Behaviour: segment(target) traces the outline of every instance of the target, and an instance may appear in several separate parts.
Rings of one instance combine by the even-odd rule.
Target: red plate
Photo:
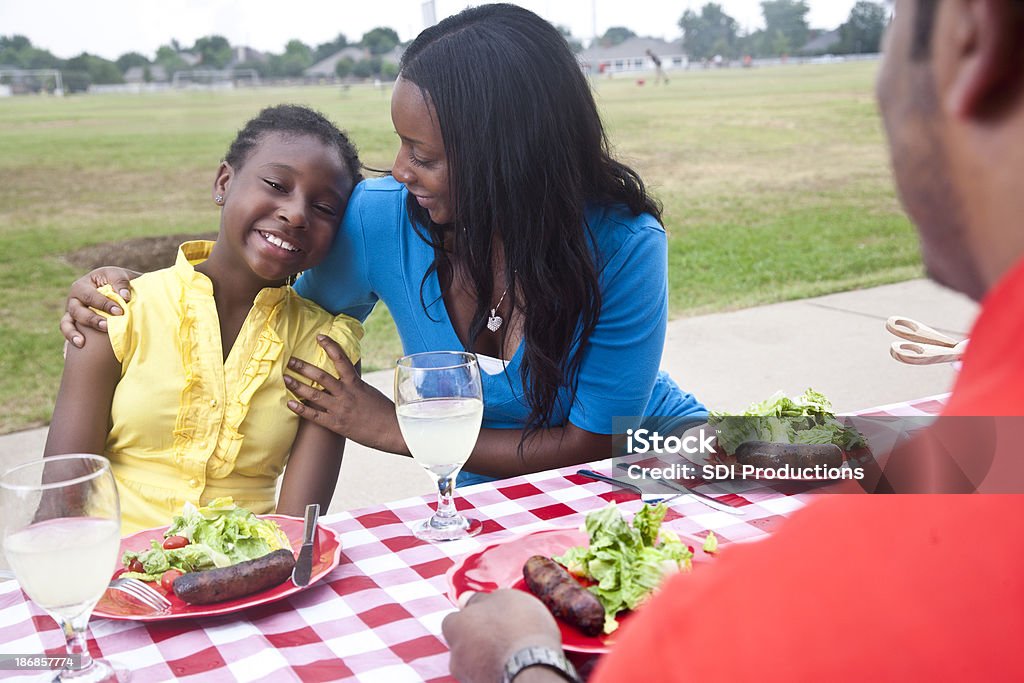
[[[314,556],[310,584],[302,587],[295,586],[290,579],[275,587],[235,600],[208,605],[190,605],[182,601],[172,592],[168,594],[157,583],[153,584],[160,593],[165,593],[172,604],[167,612],[156,614],[136,602],[122,592],[108,589],[93,610],[92,615],[112,619],[143,621],[158,621],[227,614],[247,608],[272,602],[306,589],[339,565],[341,554],[341,544],[338,535],[334,531],[318,525],[319,554]],[[268,519],[276,522],[288,538],[293,549],[297,552],[302,543],[303,519],[279,515],[260,515],[260,519]],[[151,539],[161,540],[168,526],[142,531],[122,539],[118,558],[126,551],[149,549]],[[114,573],[114,578],[126,570],[122,568]]]
[[[523,576],[523,564],[533,555],[555,556],[563,554],[569,547],[586,545],[588,541],[587,533],[576,528],[558,528],[532,532],[497,543],[461,558],[447,571],[448,597],[456,605],[459,598],[466,591],[491,592],[500,588],[513,588],[528,592]],[[606,653],[614,644],[616,633],[593,637],[585,635],[573,626],[558,619],[564,650],[585,653]],[[693,548],[695,564],[709,561],[712,556],[702,551],[702,540],[681,538]],[[628,621],[630,613],[622,613],[618,618],[620,627]]]

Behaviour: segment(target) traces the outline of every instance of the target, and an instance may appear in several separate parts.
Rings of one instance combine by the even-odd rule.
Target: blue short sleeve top
[[[624,208],[594,205],[585,212],[593,237],[602,295],[602,307],[598,323],[584,350],[575,400],[570,403],[569,387],[562,388],[551,426],[569,423],[593,433],[610,434],[613,416],[668,415],[693,415],[706,413],[704,406],[659,370],[667,323],[667,242],[664,228],[649,214],[634,216]],[[378,300],[385,302],[395,321],[405,353],[463,349],[444,304],[435,272],[423,280],[434,258],[433,250],[416,232],[406,210],[406,189],[391,177],[363,181],[353,192],[339,232],[325,261],[301,276],[295,289],[332,313],[345,313],[363,321]],[[523,396],[520,368],[523,351],[521,344],[503,374],[482,374],[485,407],[484,428],[522,428],[530,412]]]

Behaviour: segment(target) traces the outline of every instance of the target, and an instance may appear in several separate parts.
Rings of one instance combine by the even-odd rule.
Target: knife
[[[317,531],[317,523],[319,515],[319,504],[313,503],[306,506],[303,535],[303,543],[300,549],[292,575],[292,581],[294,585],[301,587],[309,584],[311,576],[314,548],[314,541]]]
[[[641,487],[630,481],[618,479],[600,474],[588,469],[579,469],[576,474],[598,481],[601,481],[615,485],[640,494],[642,502],[653,505],[663,502],[666,503],[684,494],[678,492],[671,494],[653,494],[645,492]]]
[[[658,483],[671,489],[694,497],[696,501],[714,509],[720,511],[735,515],[741,516],[746,514],[744,510],[722,503],[708,495],[686,487],[670,479],[657,479]],[[621,469],[628,469],[629,463],[619,463],[618,467]]]

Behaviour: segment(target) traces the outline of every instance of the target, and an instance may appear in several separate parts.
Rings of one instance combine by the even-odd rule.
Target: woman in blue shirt
[[[648,195],[637,173],[612,158],[594,100],[575,58],[556,29],[527,10],[509,5],[488,5],[464,11],[421,33],[405,52],[392,98],[392,119],[401,144],[389,177],[365,182],[355,191],[328,260],[299,278],[297,289],[329,310],[365,318],[377,300],[383,300],[395,320],[406,353],[465,348],[480,355],[485,402],[484,427],[460,485],[484,476],[502,477],[587,461],[611,455],[612,416],[704,415],[703,405],[658,371],[667,321],[666,234],[660,222],[660,206]],[[323,377],[297,363],[295,369],[313,379],[323,379],[327,395],[315,396],[294,382],[293,390],[310,405],[293,402],[293,410],[364,444],[399,454],[406,452],[391,402],[360,380],[338,350],[340,380]]]
[[[379,299],[385,303],[395,320],[405,352],[466,349],[481,357],[485,406],[483,430],[459,484],[580,463],[611,455],[614,416],[704,416],[704,406],[658,370],[667,322],[667,252],[660,205],[648,195],[637,173],[613,158],[590,88],[565,40],[553,26],[520,6],[494,4],[468,9],[422,32],[404,54],[390,109],[400,146],[389,177],[364,182],[354,191],[328,259],[299,279],[297,290],[330,311],[364,319]],[[324,386],[317,392],[289,380],[293,411],[363,445],[407,455],[392,402],[366,383],[329,338],[321,342],[338,367],[337,379],[293,358],[292,369]],[[76,283],[72,296],[107,308]],[[70,340],[73,329],[67,318],[62,327]]]

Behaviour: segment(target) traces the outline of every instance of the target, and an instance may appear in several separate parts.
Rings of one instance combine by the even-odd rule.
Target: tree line
[[[682,31],[684,52],[691,60],[704,60],[719,55],[725,58],[733,59],[748,55],[752,57],[777,57],[797,52],[820,33],[809,26],[807,19],[809,8],[805,0],[765,0],[760,3],[766,28],[747,33],[742,32],[736,19],[725,12],[720,4],[708,1],[699,11],[686,10],[677,24]],[[828,52],[835,54],[879,53],[883,33],[888,20],[888,13],[882,5],[869,0],[860,0],[853,6],[847,20],[838,29],[838,42],[827,48]],[[596,40],[599,47],[611,47],[637,35],[629,29],[621,26],[612,26]],[[577,40],[575,50],[581,49]]]
[[[144,81],[154,80],[153,67],[160,66],[169,77],[176,71],[195,69],[223,70],[229,67],[236,69],[252,69],[262,78],[299,78],[307,68],[347,47],[357,47],[369,54],[358,60],[348,58],[338,61],[335,73],[341,77],[351,76],[359,78],[379,77],[393,79],[397,74],[397,65],[380,58],[401,43],[394,29],[379,27],[366,32],[358,43],[350,43],[344,34],[339,33],[334,40],[322,43],[314,47],[296,39],[287,42],[282,53],[265,53],[259,58],[235,62],[235,50],[225,37],[217,35],[201,37],[189,48],[174,40],[159,47],[152,59],[138,52],[127,52],[113,61],[86,52],[69,59],[59,58],[46,49],[33,45],[27,37],[20,35],[0,36],[0,66],[28,69],[57,69],[61,71],[66,89],[73,92],[87,89],[90,84],[116,84],[125,82],[125,74],[134,67],[142,67]]]
[[[815,37],[806,19],[809,9],[805,0],[765,0],[760,3],[766,28],[744,34],[740,32],[738,22],[724,11],[720,4],[709,2],[698,11],[686,10],[678,23],[683,32],[683,47],[690,59],[707,59],[719,55],[726,58],[737,58],[741,56],[772,57],[791,54],[800,49]],[[880,51],[881,41],[889,14],[881,4],[867,0],[859,0],[852,8],[847,20],[838,28],[839,40],[826,51],[833,54],[876,53]]]
[[[235,50],[224,36],[202,36],[189,48],[174,40],[159,47],[152,59],[138,52],[128,52],[111,61],[85,52],[70,59],[60,59],[47,50],[33,45],[26,36],[0,36],[0,65],[28,69],[60,69],[68,91],[86,90],[90,84],[123,84],[125,75],[132,67],[142,67],[144,81],[154,80],[152,67],[161,66],[169,78],[176,71],[195,69],[252,69],[262,78],[301,78],[307,68],[349,46],[360,48],[367,55],[358,59],[342,58],[335,64],[335,74],[340,77],[393,79],[397,74],[397,65],[380,57],[401,44],[396,31],[385,27],[377,27],[365,33],[359,42],[351,43],[341,32],[333,40],[313,46],[296,39],[288,41],[280,54],[267,53],[258,58],[235,62]],[[760,5],[766,28],[747,33],[741,32],[737,21],[725,12],[720,4],[708,1],[699,11],[686,10],[677,24],[683,33],[683,49],[690,59],[703,60],[719,55],[730,60],[741,56],[768,57],[792,54],[815,36],[806,19],[809,9],[805,0],[763,0]],[[884,6],[869,0],[859,0],[852,8],[848,18],[839,28],[839,42],[827,49],[833,54],[878,53],[888,14]],[[626,27],[616,26],[608,29],[596,42],[603,47],[615,45],[637,35]],[[560,31],[576,53],[583,49],[582,43],[564,27],[558,26]]]

